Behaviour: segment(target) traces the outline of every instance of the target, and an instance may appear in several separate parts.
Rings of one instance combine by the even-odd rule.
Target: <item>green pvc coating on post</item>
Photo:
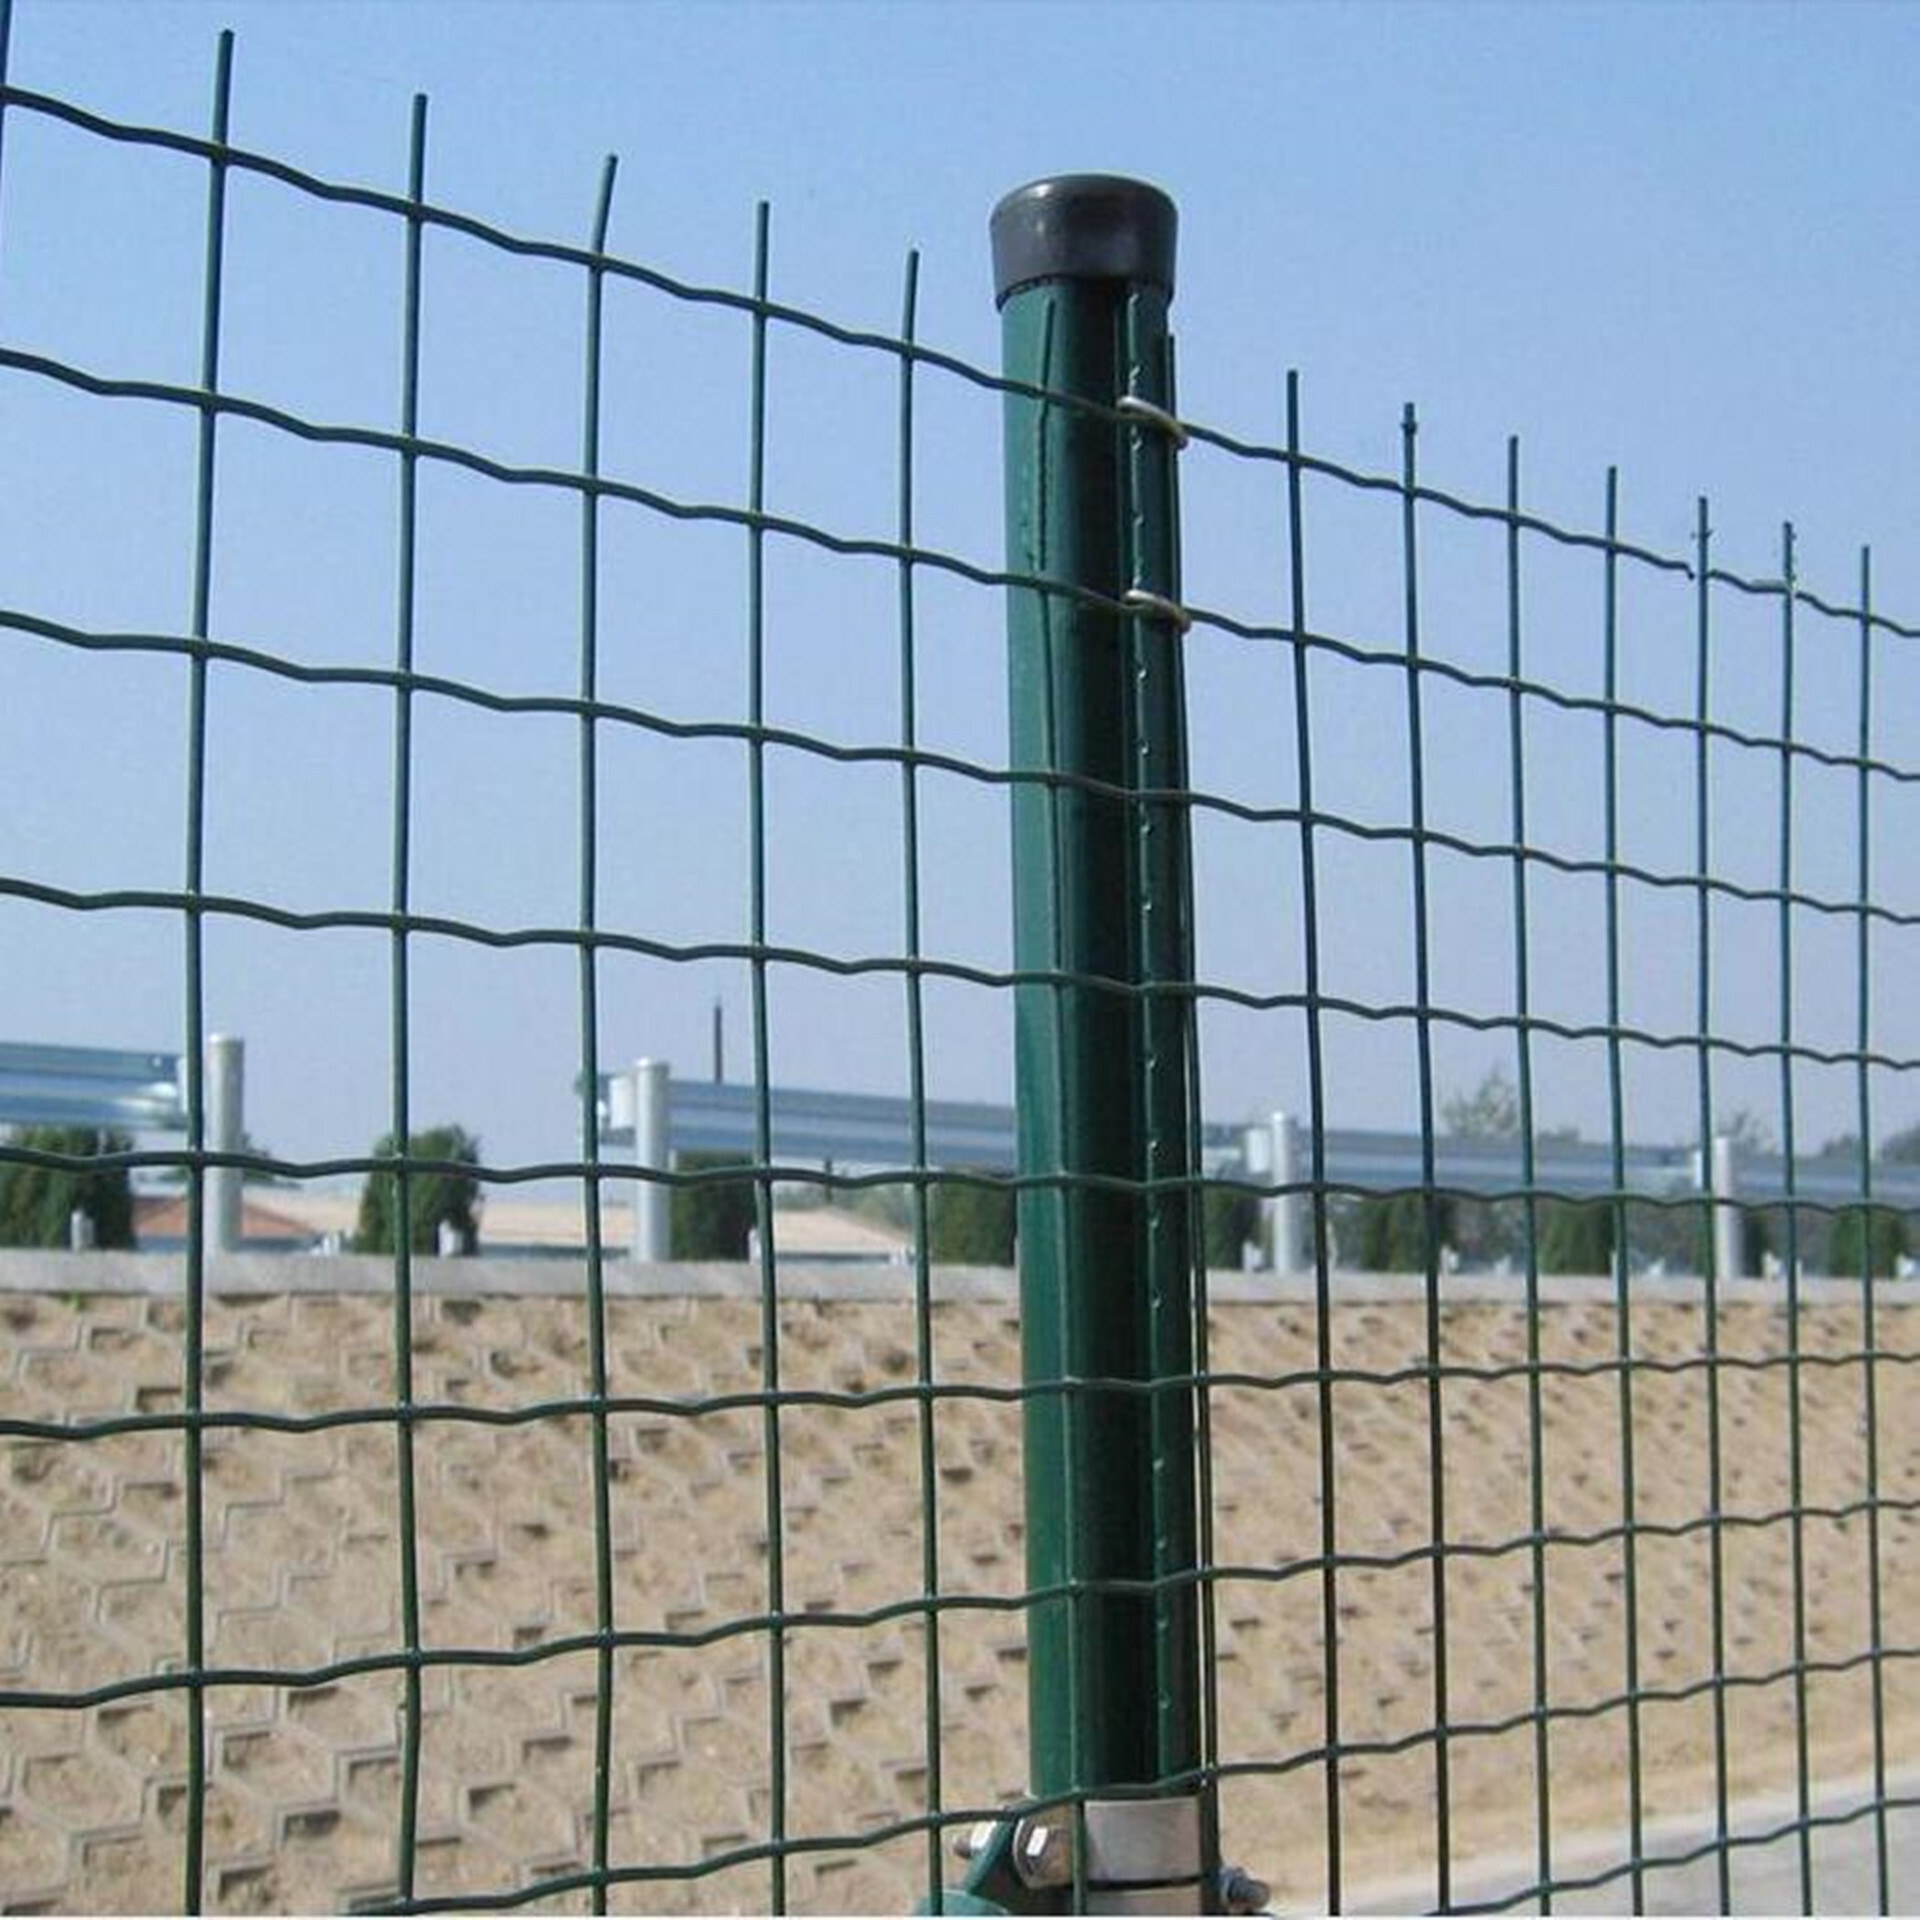
[[[1021,585],[1008,594],[1011,754],[1015,771],[1089,777],[1123,791],[1026,781],[1012,795],[1016,966],[1071,977],[1016,989],[1019,1171],[1056,1180],[1020,1192],[1019,1219],[1023,1362],[1028,1387],[1067,1379],[1180,1380],[1192,1371],[1193,1194],[1176,1183],[1191,1167],[1189,1001],[1179,994],[1140,995],[1141,983],[1192,979],[1186,815],[1178,801],[1127,799],[1128,791],[1180,792],[1187,785],[1180,635],[1165,618],[1122,615],[1085,597]],[[1153,1395],[1090,1389],[1034,1396],[1025,1403],[1025,1485],[1029,1584],[1066,1595],[1035,1603],[1029,1615],[1031,1790],[1043,1794],[1152,1782],[1199,1766],[1193,1394],[1190,1379]],[[1135,589],[1177,601],[1173,449],[1158,427],[1116,421],[1019,392],[1008,395],[1005,412],[1008,568],[1115,600]],[[1168,401],[1167,291],[1155,285],[1071,277],[1020,287],[1003,304],[1003,367],[1012,381],[1108,405],[1128,392],[1163,408]],[[1147,1593],[1102,1591],[1102,1581],[1167,1580]]]

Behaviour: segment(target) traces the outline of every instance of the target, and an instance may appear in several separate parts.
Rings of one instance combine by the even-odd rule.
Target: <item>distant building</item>
[[[319,1250],[323,1236],[312,1225],[264,1204],[249,1194],[242,1202],[241,1234],[246,1250],[267,1253],[308,1252]],[[137,1195],[134,1206],[135,1229],[138,1245],[144,1251],[164,1252],[184,1250],[187,1237],[187,1197],[184,1193]]]

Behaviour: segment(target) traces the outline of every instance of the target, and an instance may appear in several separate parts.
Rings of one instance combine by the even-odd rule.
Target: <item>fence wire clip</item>
[[[1174,626],[1184,635],[1194,624],[1193,615],[1176,601],[1144,589],[1134,588],[1126,591],[1122,597],[1122,603],[1128,612],[1163,621]]]
[[[1174,414],[1139,396],[1129,394],[1121,397],[1114,403],[1116,412],[1156,429],[1168,439],[1176,452],[1184,451],[1190,443],[1190,432]]]

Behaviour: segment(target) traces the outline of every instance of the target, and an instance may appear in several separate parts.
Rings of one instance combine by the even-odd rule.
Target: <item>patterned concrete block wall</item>
[[[1317,1388],[1216,1388],[1215,1559],[1250,1571],[1218,1583],[1220,1746],[1228,1759],[1292,1764],[1224,1785],[1225,1844],[1296,1906],[1320,1897],[1325,1713],[1320,1625]],[[176,1434],[0,1443],[0,1685],[79,1688],[177,1667],[183,1642],[182,1459]],[[381,1422],[302,1435],[218,1431],[207,1440],[207,1653],[216,1665],[308,1669],[399,1645],[396,1442]],[[209,1899],[222,1910],[339,1908],[390,1898],[400,1761],[398,1677],[389,1670],[304,1688],[243,1684],[210,1693]],[[430,1647],[530,1651],[594,1624],[589,1428],[579,1417],[504,1426],[428,1422],[416,1437],[423,1637]],[[422,1894],[508,1889],[588,1859],[596,1662],[574,1652],[511,1668],[437,1664],[426,1671],[419,1866]],[[9,1911],[162,1909],[177,1900],[186,1696],[167,1691],[78,1712],[0,1711],[0,1905]],[[926,1807],[925,1627],[911,1614],[862,1628],[796,1625],[788,1645],[789,1833],[847,1840],[793,1862],[791,1898],[811,1909],[901,1911],[919,1892],[921,1843],[857,1839]],[[767,1643],[747,1632],[688,1649],[623,1651],[615,1660],[613,1854],[623,1864],[687,1865],[765,1839],[769,1815]],[[618,1624],[700,1632],[764,1608],[768,1554],[759,1415],[616,1414],[610,1425]],[[1635,1377],[1640,1519],[1674,1529],[1640,1540],[1640,1666],[1657,1699],[1643,1713],[1649,1817],[1687,1820],[1713,1798],[1706,1557],[1705,1402],[1697,1370]],[[919,1593],[923,1545],[917,1408],[906,1400],[862,1408],[795,1406],[782,1416],[788,1606],[804,1618],[881,1608]],[[168,1297],[0,1295],[0,1391],[20,1416],[62,1419],[180,1405],[182,1310]],[[211,1408],[319,1412],[391,1402],[391,1306],[369,1294],[224,1295],[209,1302],[205,1388]],[[1810,1654],[1841,1661],[1867,1647],[1862,1368],[1858,1312],[1828,1301],[1802,1313]],[[503,1409],[586,1389],[583,1301],[434,1294],[415,1303],[419,1399]],[[936,1413],[941,1590],[1009,1597],[1022,1583],[1018,1407],[945,1399]],[[1023,1787],[1025,1643],[1018,1610],[947,1614],[938,1633],[946,1804],[991,1805]],[[1343,1740],[1386,1741],[1432,1726],[1429,1567],[1419,1560],[1340,1576]],[[1339,1548],[1386,1556],[1427,1543],[1424,1384],[1359,1380],[1334,1391]],[[613,1392],[703,1399],[760,1385],[759,1306],[745,1298],[615,1298],[608,1311]],[[1524,1715],[1533,1695],[1531,1555],[1516,1549],[1452,1560],[1450,1663],[1458,1724]],[[1525,1535],[1529,1517],[1526,1385],[1519,1375],[1447,1387],[1449,1538],[1469,1547]],[[1881,1313],[1883,1568],[1889,1642],[1909,1640],[1920,1589],[1920,1477],[1920,1311],[1899,1302]],[[1601,1702],[1622,1690],[1625,1658],[1618,1540],[1548,1549],[1549,1681],[1555,1703]],[[1543,1482],[1552,1529],[1604,1534],[1620,1520],[1618,1380],[1605,1370],[1548,1381]],[[781,1314],[784,1384],[864,1393],[914,1379],[912,1310],[901,1301],[792,1301]],[[1432,1745],[1342,1767],[1349,1883],[1405,1881],[1433,1850]],[[1452,1742],[1456,1846],[1465,1861],[1531,1847],[1533,1734],[1524,1726]],[[1726,1530],[1729,1670],[1765,1675],[1791,1660],[1789,1535],[1779,1524]],[[1788,1379],[1784,1369],[1731,1367],[1721,1383],[1729,1515],[1786,1503]],[[1554,1835],[1571,1852],[1601,1836],[1618,1851],[1626,1806],[1621,1713],[1554,1723]],[[1792,1784],[1793,1689],[1780,1681],[1727,1693],[1734,1800],[1757,1804]],[[1314,1363],[1312,1308],[1272,1301],[1216,1308],[1214,1363],[1224,1370],[1304,1375]],[[970,1299],[936,1308],[937,1375],[951,1383],[1015,1383],[1018,1333],[1010,1303]],[[1824,1776],[1859,1774],[1870,1760],[1867,1668],[1812,1678],[1808,1738]],[[1418,1364],[1426,1336],[1417,1303],[1375,1298],[1336,1311],[1336,1363],[1381,1374]],[[765,1906],[763,1867],[616,1890],[621,1910],[717,1911]],[[1501,1367],[1525,1358],[1525,1317],[1512,1304],[1479,1300],[1445,1309],[1448,1358]],[[1588,1299],[1543,1310],[1545,1356],[1602,1362],[1617,1338],[1611,1307]],[[1701,1351],[1699,1307],[1653,1299],[1633,1317],[1639,1357],[1680,1362]],[[1753,1300],[1723,1311],[1719,1340],[1736,1362],[1783,1352],[1785,1316]],[[1920,1753],[1920,1672],[1896,1658],[1883,1671],[1897,1751]]]

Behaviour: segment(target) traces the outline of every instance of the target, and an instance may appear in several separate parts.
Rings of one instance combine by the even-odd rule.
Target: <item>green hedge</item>
[[[690,1261],[742,1261],[748,1258],[750,1236],[756,1224],[756,1197],[753,1182],[742,1179],[675,1188],[671,1199],[669,1241],[671,1259]],[[736,1154],[717,1151],[686,1151],[675,1156],[676,1171],[695,1172],[747,1164]]]
[[[1235,1270],[1241,1268],[1244,1244],[1259,1237],[1261,1218],[1259,1197],[1217,1186],[1204,1189],[1203,1210],[1203,1240],[1206,1266],[1210,1269]]]
[[[8,1162],[0,1165],[0,1246],[65,1249],[70,1243],[70,1215],[78,1209],[92,1219],[96,1247],[126,1249],[136,1245],[131,1184],[126,1168],[106,1168],[77,1171]],[[112,1130],[36,1125],[12,1131],[10,1144],[49,1153],[91,1158],[130,1151],[130,1138]]]
[[[410,1172],[408,1178],[408,1245],[414,1253],[431,1254],[437,1252],[441,1222],[451,1222],[459,1230],[461,1250],[469,1255],[478,1251],[479,1182],[474,1175],[461,1172]],[[370,1173],[363,1187],[354,1241],[356,1252],[390,1254],[396,1249],[399,1180],[393,1171],[382,1169]],[[408,1136],[407,1159],[451,1161],[466,1167],[479,1164],[479,1140],[459,1126],[446,1125]],[[375,1143],[375,1158],[397,1158],[396,1136],[388,1132]]]
[[[1905,1224],[1900,1212],[1885,1208],[1850,1208],[1833,1217],[1826,1261],[1828,1272],[1837,1277],[1859,1276],[1867,1259],[1872,1262],[1868,1270],[1875,1277],[1892,1277],[1897,1269],[1897,1261],[1908,1250]]]
[[[1424,1273],[1427,1262],[1427,1197],[1417,1191],[1361,1201],[1353,1211],[1354,1265],[1363,1272]],[[1456,1204],[1450,1196],[1438,1196],[1434,1199],[1436,1260],[1444,1247],[1456,1242]]]
[[[1015,1258],[1016,1218],[1015,1194],[1005,1188],[943,1183],[931,1187],[929,1211],[929,1257],[936,1262],[961,1265],[1012,1266]]]
[[[1550,1275],[1607,1275],[1613,1271],[1615,1247],[1613,1203],[1608,1200],[1589,1202],[1546,1201],[1540,1206],[1537,1217],[1539,1273]]]

